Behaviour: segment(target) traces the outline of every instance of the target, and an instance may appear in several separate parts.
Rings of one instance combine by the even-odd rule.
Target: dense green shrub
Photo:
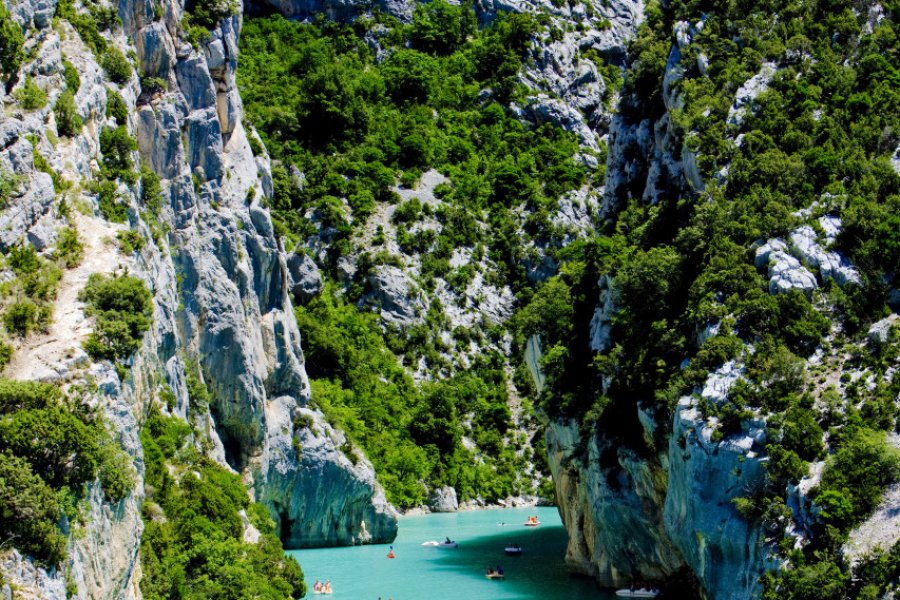
[[[128,184],[135,184],[138,176],[134,169],[134,165],[132,157],[132,153],[137,150],[137,142],[129,135],[126,125],[120,125],[114,128],[107,127],[102,130],[100,136],[100,148],[103,157],[101,171],[102,175],[110,180],[119,179]]]
[[[22,177],[10,171],[4,169],[0,169],[0,208],[5,208],[12,197],[20,192],[20,186],[23,181]]]
[[[14,280],[7,283],[7,292],[16,299],[7,306],[3,312],[3,321],[8,332],[23,336],[36,329],[45,329],[49,324],[53,309],[53,301],[56,295],[57,285],[63,273],[56,264],[38,255],[30,244],[12,247],[6,257],[7,264],[16,276]],[[8,361],[9,355],[8,350],[2,353]]]
[[[21,27],[15,21],[4,5],[0,10],[0,73],[7,81],[16,75],[25,55],[23,47],[24,43],[24,36]]]
[[[60,405],[46,408],[21,410],[4,416],[0,423],[0,448],[17,455],[27,457],[33,468],[48,484],[55,488],[68,487],[76,489],[93,479],[100,461],[100,448],[98,436],[91,425]]]
[[[28,299],[10,304],[4,312],[3,317],[4,325],[9,333],[18,335],[24,337],[34,329],[36,322],[37,308],[33,302]]]
[[[248,494],[239,476],[198,454],[187,442],[192,433],[191,428],[178,418],[164,416],[153,406],[141,432],[141,441],[145,451],[147,500],[143,509],[145,528],[141,541],[142,591],[145,598],[157,600],[208,598],[239,599],[249,597],[271,600],[284,600],[304,596],[306,589],[302,572],[294,559],[285,555],[268,512],[261,506],[250,502]],[[251,522],[263,534],[257,544],[242,542],[243,527],[239,510],[246,510]]]
[[[73,137],[81,133],[82,125],[82,119],[77,110],[74,100],[74,92],[67,90],[59,96],[54,107],[54,111],[58,133],[63,136]]]
[[[130,79],[133,70],[131,62],[114,46],[109,46],[102,55],[99,61],[101,66],[112,81],[118,84],[124,84]]]
[[[22,106],[26,110],[37,110],[45,107],[48,101],[48,95],[36,84],[31,76],[26,76],[24,83],[15,93],[15,98]]]
[[[185,19],[187,23],[187,28],[201,28],[207,30],[212,30],[216,28],[221,20],[236,14],[238,7],[235,0],[194,0],[186,6]]]
[[[16,548],[29,553],[42,562],[55,566],[65,558],[66,539],[58,527],[61,513],[65,511],[70,521],[80,519],[75,502],[84,496],[84,485],[99,479],[107,499],[116,501],[126,496],[134,486],[135,478],[131,460],[112,439],[100,418],[76,397],[68,398],[52,385],[0,379],[0,530],[14,536],[10,540]]]
[[[852,518],[839,518],[844,528],[854,525],[867,517],[878,505],[886,488],[890,485],[900,480],[900,451],[888,444],[884,433],[865,429],[855,429],[843,436],[840,445],[834,455],[829,458],[819,488],[820,493],[830,492],[843,495],[852,507]]]
[[[61,0],[57,3],[56,12],[56,16],[68,20],[78,33],[82,40],[93,52],[95,56],[99,58],[106,50],[108,43],[101,34],[99,29],[97,20],[90,14],[79,13],[76,9],[73,0]],[[77,91],[78,86],[68,86],[73,92]],[[69,80],[68,68],[67,67],[66,78],[68,84]]]
[[[66,90],[72,92],[72,94],[77,93],[80,88],[81,83],[80,76],[76,68],[67,59],[63,58],[62,62],[63,68],[63,77],[66,84]]]
[[[34,474],[28,461],[6,452],[0,452],[0,530],[7,536],[12,536],[15,546],[22,551],[50,564],[54,565],[62,561],[66,554],[66,539],[55,525],[61,511],[54,490],[43,481],[40,476]]]
[[[54,258],[62,263],[65,267],[70,269],[76,267],[81,261],[83,257],[84,249],[83,243],[80,241],[77,230],[73,227],[65,227],[60,230],[58,234],[57,243],[54,252]]]
[[[114,118],[118,126],[127,126],[128,108],[122,96],[116,91],[111,89],[107,89],[107,97],[106,116]]]
[[[477,32],[477,24],[474,13],[465,6],[458,6],[452,5],[442,0],[437,0],[426,4],[420,4],[415,7],[410,37],[414,47],[425,52],[447,55],[451,54],[460,48],[468,38]]]
[[[125,223],[128,218],[128,206],[125,200],[119,192],[119,187],[116,181],[108,180],[103,180],[92,184],[91,191],[97,194],[98,207],[101,214],[104,218],[112,222],[119,223]]]
[[[120,17],[118,15],[118,7],[115,5],[106,7],[100,6],[89,6],[88,8],[91,16],[96,23],[99,31],[108,31],[122,24]]]
[[[142,335],[151,326],[152,306],[152,296],[141,279],[126,275],[108,277],[93,273],[84,288],[79,294],[79,299],[87,303],[89,314],[95,317],[97,325],[84,344],[85,348],[91,356],[98,359],[125,360],[140,346]]]
[[[121,250],[124,254],[140,253],[144,246],[145,241],[142,235],[137,231],[130,229],[129,230],[118,232],[116,236]]]

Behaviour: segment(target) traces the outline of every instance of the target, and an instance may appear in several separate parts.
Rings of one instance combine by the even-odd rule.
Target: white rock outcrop
[[[798,259],[788,253],[788,245],[780,239],[774,239],[766,243],[757,249],[755,256],[755,263],[758,268],[768,268],[769,288],[770,293],[775,294],[793,289],[798,289],[808,294],[819,287],[814,275],[800,263]]]

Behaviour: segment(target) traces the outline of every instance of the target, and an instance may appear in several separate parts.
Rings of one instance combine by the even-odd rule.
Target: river
[[[615,595],[598,589],[592,579],[570,575],[563,560],[566,544],[566,534],[556,509],[551,507],[489,510],[401,517],[399,534],[393,545],[395,559],[386,558],[389,548],[385,545],[301,550],[288,552],[301,563],[309,589],[307,598],[313,598],[312,587],[315,580],[330,580],[334,590],[332,599],[353,600],[454,600],[611,600]],[[458,549],[422,548],[421,543],[428,540],[442,540],[447,536],[459,543]],[[485,576],[486,565],[503,566],[506,578],[502,581],[488,580]],[[515,541],[524,549],[520,557],[505,556],[504,546]],[[537,527],[522,526],[529,515],[537,515],[541,524]]]

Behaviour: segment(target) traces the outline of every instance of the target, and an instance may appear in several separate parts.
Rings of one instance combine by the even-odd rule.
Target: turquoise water
[[[331,580],[334,592],[329,598],[345,600],[446,600],[522,600],[526,599],[607,600],[614,598],[613,594],[597,589],[593,580],[568,574],[563,560],[566,544],[566,535],[555,507],[491,510],[401,517],[398,537],[392,545],[397,558],[387,559],[388,545],[302,550],[289,552],[301,563],[309,589],[308,598],[318,598],[312,592],[313,581]],[[422,548],[421,543],[428,540],[443,540],[447,536],[459,543],[458,549]],[[486,565],[502,565],[507,579],[501,581],[486,580],[484,573]],[[521,557],[507,557],[503,548],[513,541],[524,548]],[[541,525],[535,528],[522,526],[528,515],[538,514]]]

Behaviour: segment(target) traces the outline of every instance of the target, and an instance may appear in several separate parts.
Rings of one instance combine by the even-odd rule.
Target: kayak
[[[522,554],[522,548],[518,546],[509,546],[505,548],[505,554],[512,556],[517,556]]]
[[[617,597],[628,598],[656,598],[660,592],[655,589],[649,589],[642,588],[634,590],[628,589],[620,589],[615,592]]]
[[[539,525],[540,523],[540,521],[526,521],[526,522],[522,524],[525,526],[535,527]]]
[[[390,559],[394,559],[395,557],[395,553],[394,555],[393,551],[391,551],[387,554],[387,558]]]
[[[458,548],[458,543],[452,540],[448,542],[444,541],[439,542],[434,540],[430,540],[422,543],[421,546],[426,547],[433,547],[438,548],[453,549]]]
[[[493,580],[501,580],[505,579],[505,575],[503,574],[498,573],[494,572],[494,573],[485,574],[487,578]]]

